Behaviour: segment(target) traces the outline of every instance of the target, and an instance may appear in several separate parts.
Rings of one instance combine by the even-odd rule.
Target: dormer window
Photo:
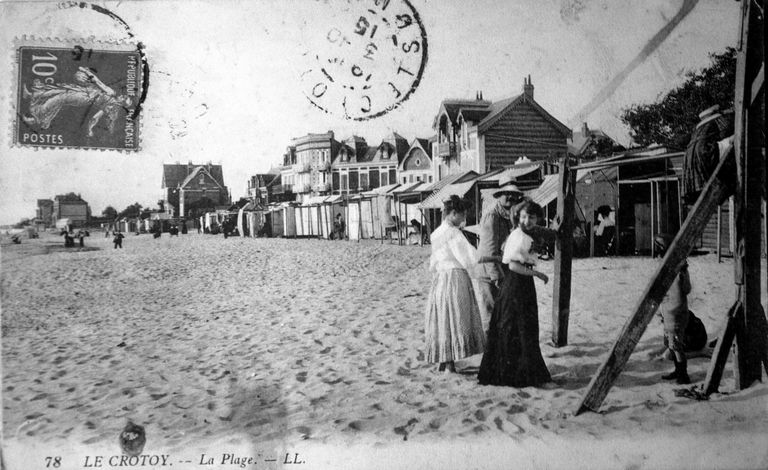
[[[201,174],[199,178],[199,185],[203,185],[205,181],[205,179],[204,175]]]

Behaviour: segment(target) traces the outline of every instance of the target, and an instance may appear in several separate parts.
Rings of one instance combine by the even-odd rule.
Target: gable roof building
[[[567,154],[571,130],[548,112],[534,100],[534,87],[529,76],[524,82],[522,93],[518,95],[494,102],[484,100],[480,91],[474,100],[446,100],[442,102],[434,121],[437,138],[433,145],[433,154],[435,178],[439,180],[450,174],[470,170],[481,174],[513,165],[519,158],[526,157],[531,160],[552,162]]]
[[[230,201],[229,189],[224,185],[222,166],[209,163],[202,165],[189,162],[185,164],[164,164],[162,186],[165,192],[164,197],[166,206],[174,217],[184,217],[187,213],[190,205],[203,204],[210,206],[229,205]]]
[[[353,194],[392,184],[397,182],[397,171],[409,148],[407,139],[394,132],[384,138],[377,147],[368,146],[364,138],[353,136],[345,140],[331,162],[332,182],[332,188],[333,194]]]

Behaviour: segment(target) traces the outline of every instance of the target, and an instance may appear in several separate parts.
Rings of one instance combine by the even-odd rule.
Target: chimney
[[[582,127],[581,132],[583,137],[588,137],[589,133],[589,129],[586,122],[585,121],[582,125]]]
[[[476,101],[479,101],[480,99],[479,91],[476,91]]]
[[[479,97],[482,102],[483,99],[483,93],[481,89],[479,92]]]
[[[530,75],[528,75],[527,81],[524,77],[524,82],[523,93],[525,98],[528,99],[533,100],[534,98],[534,86],[532,85]]]

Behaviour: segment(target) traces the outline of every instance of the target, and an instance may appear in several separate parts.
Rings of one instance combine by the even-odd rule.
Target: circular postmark
[[[408,0],[373,0],[365,3],[351,0],[334,15],[333,23],[316,29],[317,33],[307,42],[309,65],[301,74],[301,81],[304,94],[313,105],[327,113],[338,114],[347,119],[366,120],[378,117],[396,108],[410,97],[417,88],[424,72],[428,58],[428,49],[426,32],[417,12]]]

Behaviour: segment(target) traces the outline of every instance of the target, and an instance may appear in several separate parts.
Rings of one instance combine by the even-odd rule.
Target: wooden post
[[[561,219],[560,236],[557,237],[556,244],[554,267],[552,321],[553,328],[552,341],[557,348],[567,345],[567,339],[571,291],[571,272],[573,252],[573,227],[576,177],[576,171],[570,169],[569,156],[564,156],[559,171],[559,190],[557,205],[557,212]]]
[[[717,235],[716,239],[717,247],[716,251],[718,264],[721,262],[722,253],[721,246],[721,242],[722,236],[721,238],[722,222],[721,220],[722,216],[722,205],[718,205],[717,210]]]
[[[425,221],[424,217],[423,208],[419,207],[420,217],[420,226],[419,233],[420,237],[419,242],[419,246],[423,246],[424,230],[424,225]],[[419,196],[419,204],[420,206],[423,201],[423,192],[420,192]]]
[[[738,317],[742,316],[743,310],[741,303],[738,300],[730,309],[720,329],[720,334],[715,347],[704,384],[703,389],[706,395],[717,392],[729,353],[732,344],[735,336],[735,323]]]
[[[766,144],[761,136],[764,132],[764,122],[761,105],[764,100],[764,86],[753,95],[753,82],[758,78],[763,60],[764,25],[752,2],[743,2],[742,6],[741,39],[737,58],[736,89],[734,100],[735,137],[734,141],[737,169],[737,181],[735,198],[736,224],[736,252],[734,256],[735,280],[739,288],[739,296],[744,309],[743,321],[736,321],[736,386],[742,390],[762,378],[762,363],[768,344],[766,337],[768,327],[760,299],[761,228],[758,222],[761,218],[763,149]]]
[[[589,180],[592,181],[591,187],[592,193],[592,198],[590,210],[589,215],[589,221],[588,225],[590,232],[590,252],[589,254],[590,258],[595,256],[595,229],[594,225],[595,219],[595,211],[597,207],[596,200],[595,190],[596,182],[594,178],[594,172],[590,170],[589,175]]]
[[[697,238],[702,232],[712,214],[726,193],[726,189],[719,177],[728,158],[724,158],[719,163],[677,235],[671,244],[662,262],[648,284],[632,314],[628,319],[614,344],[589,385],[586,393],[577,409],[576,415],[588,410],[597,410],[602,403],[610,388],[626,363],[673,281],[678,274]]]

